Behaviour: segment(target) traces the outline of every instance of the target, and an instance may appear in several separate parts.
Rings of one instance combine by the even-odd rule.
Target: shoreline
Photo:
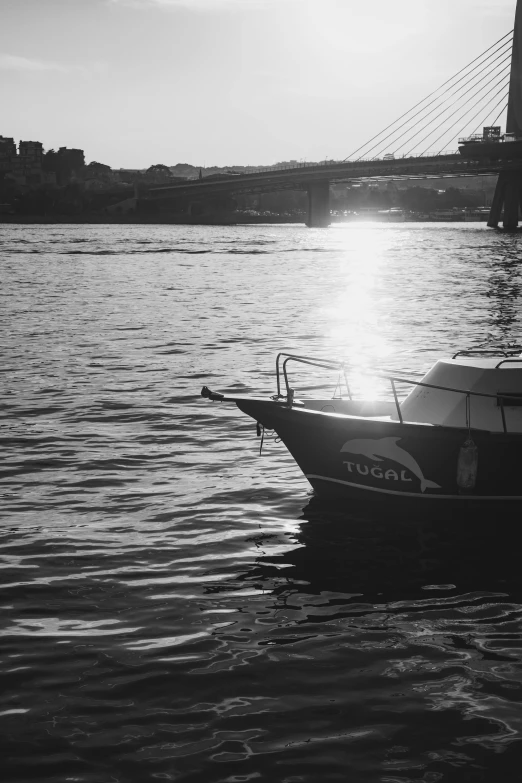
[[[305,221],[296,216],[281,216],[275,215],[243,218],[239,216],[227,218],[192,219],[148,217],[144,216],[136,217],[98,215],[59,215],[53,216],[0,214],[0,225],[96,225],[176,225],[201,226],[267,225],[282,224],[305,225]],[[370,224],[395,225],[405,225],[413,223],[424,223],[487,224],[487,219],[480,220],[442,219],[410,219],[402,221],[374,220],[367,218],[356,220],[332,220],[330,225],[345,225],[366,223]]]

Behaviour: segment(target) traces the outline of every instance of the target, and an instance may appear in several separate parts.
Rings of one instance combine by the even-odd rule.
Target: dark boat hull
[[[474,489],[464,491],[458,487],[457,478],[460,449],[468,439],[468,431],[464,429],[415,424],[325,413],[268,401],[245,398],[234,400],[239,408],[266,428],[275,431],[287,447],[313,488],[320,494],[335,497],[411,500],[425,501],[522,500],[522,433],[507,434],[476,430],[471,433],[478,450],[478,467]]]

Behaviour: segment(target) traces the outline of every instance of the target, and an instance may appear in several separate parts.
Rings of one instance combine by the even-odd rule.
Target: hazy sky
[[[87,161],[97,160],[116,167],[145,167],[153,163],[189,162],[197,165],[268,164],[287,159],[343,158],[511,29],[517,0],[0,0],[0,135],[42,141],[46,149],[64,146],[84,148]]]

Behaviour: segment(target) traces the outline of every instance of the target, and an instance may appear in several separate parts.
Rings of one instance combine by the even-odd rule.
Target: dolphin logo
[[[346,442],[341,449],[341,451],[364,456],[375,461],[380,461],[384,458],[392,460],[397,463],[402,465],[412,473],[420,480],[422,493],[428,488],[435,489],[441,486],[425,478],[420,467],[414,458],[407,452],[399,447],[396,443],[401,439],[396,437],[387,437],[378,440],[370,439],[355,439]]]

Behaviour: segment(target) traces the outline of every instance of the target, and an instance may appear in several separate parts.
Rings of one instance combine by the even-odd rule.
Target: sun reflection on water
[[[378,371],[393,353],[393,347],[389,340],[386,308],[387,296],[383,281],[385,249],[381,232],[365,227],[346,236],[346,247],[339,264],[338,293],[330,312],[331,324],[328,335],[330,344],[336,347],[336,355],[347,361],[350,385],[356,396],[372,400],[389,395],[390,388],[386,381],[372,376],[372,372]]]

